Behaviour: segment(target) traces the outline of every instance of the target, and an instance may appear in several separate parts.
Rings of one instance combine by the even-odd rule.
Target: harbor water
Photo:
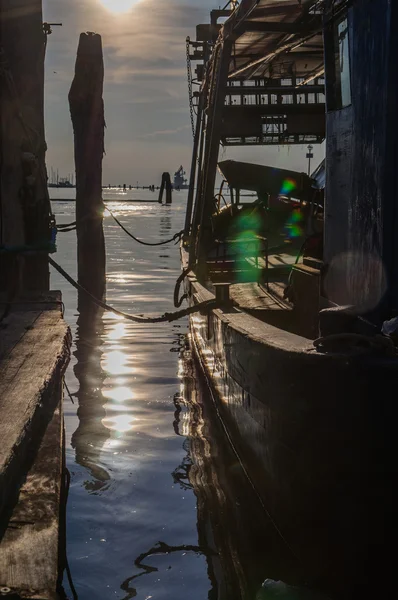
[[[214,419],[203,411],[203,403],[211,407],[212,401],[205,384],[198,377],[189,347],[187,318],[171,324],[135,324],[106,311],[92,320],[92,314],[77,314],[77,292],[56,273],[52,272],[52,289],[62,290],[66,319],[73,333],[72,359],[65,379],[72,397],[65,396],[66,459],[71,478],[67,509],[67,553],[74,584],[80,600],[130,599],[181,600],[264,598],[261,583],[268,577],[279,579],[297,577],[294,558],[272,527]],[[104,224],[107,253],[107,302],[123,312],[162,314],[173,309],[173,289],[180,270],[179,249],[172,243],[157,247],[140,246],[128,237],[108,214]],[[130,232],[150,243],[165,240],[183,228],[187,192],[175,192],[172,206],[158,205],[155,194],[145,190],[120,191],[104,190],[104,201]],[[58,234],[56,261],[76,278],[76,233]],[[74,190],[52,189],[53,208],[58,224],[74,221]],[[66,578],[63,585],[69,598],[70,590]]]

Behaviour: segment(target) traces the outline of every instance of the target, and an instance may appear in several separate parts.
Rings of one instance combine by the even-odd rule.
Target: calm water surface
[[[145,325],[131,323],[110,313],[78,315],[76,292],[55,271],[52,275],[52,289],[62,289],[66,311],[65,315],[74,336],[73,354],[66,379],[75,403],[65,397],[66,447],[67,465],[71,473],[67,527],[69,564],[80,600],[117,599],[189,600],[260,598],[256,591],[266,577],[280,578],[287,571],[294,574],[294,564],[244,482],[235,458],[230,456],[224,445],[215,446],[201,404],[201,397],[206,393],[195,372],[187,344],[188,323]],[[141,247],[124,234],[111,218],[107,216],[105,223],[107,254],[107,302],[122,311],[134,313],[160,313],[173,309],[172,298],[175,281],[180,272],[178,247],[171,244],[157,248]],[[131,203],[128,199],[154,200],[157,195],[140,190],[126,193],[104,191],[104,199],[127,228],[147,241],[167,239],[182,228],[185,212],[186,192],[175,193],[173,206],[160,206],[156,203]],[[72,232],[59,235],[57,260],[71,275],[76,276],[76,235]],[[74,202],[54,200],[53,208],[59,224],[74,221]],[[71,197],[72,190],[52,190],[52,199]]]

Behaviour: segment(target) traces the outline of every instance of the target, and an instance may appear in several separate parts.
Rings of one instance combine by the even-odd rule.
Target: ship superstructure
[[[174,182],[173,186],[175,190],[188,189],[188,182],[186,178],[186,173],[182,165],[181,165],[174,175]]]

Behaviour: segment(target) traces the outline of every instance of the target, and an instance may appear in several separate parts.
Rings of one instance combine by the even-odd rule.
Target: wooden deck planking
[[[63,420],[60,402],[48,427],[33,465],[19,494],[19,499],[0,544],[0,588],[8,588],[19,597],[37,600],[56,600],[57,594],[59,529],[63,438]]]
[[[295,255],[284,253],[278,254],[270,254],[268,258],[268,267],[270,270],[284,268],[288,269],[292,267],[296,262],[297,258]],[[261,257],[256,258],[247,258],[247,261],[255,267],[256,259],[260,268],[264,269],[266,265],[265,258]]]
[[[290,310],[290,306],[282,300],[281,287],[276,284],[270,284],[270,290],[268,293],[265,287],[254,282],[248,282],[250,283],[234,284],[230,285],[230,296],[233,302],[237,304],[242,310]]]

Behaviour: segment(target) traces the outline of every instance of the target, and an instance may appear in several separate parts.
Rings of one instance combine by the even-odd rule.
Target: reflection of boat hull
[[[189,445],[192,462],[189,471],[189,478],[197,499],[199,544],[206,554],[209,576],[213,589],[209,597],[222,600],[258,599],[262,584],[266,578],[281,579],[298,585],[308,580],[301,567],[272,524],[238,462],[236,456],[227,440],[204,378],[191,354],[186,352],[184,358],[184,398],[189,407]]]
[[[386,430],[385,416],[393,412],[389,390],[393,389],[395,370],[382,361],[349,358],[345,355],[326,355],[315,352],[311,341],[268,324],[239,310],[231,308],[191,316],[191,330],[196,352],[212,386],[228,430],[250,476],[269,511],[287,539],[294,537],[298,526],[307,532],[307,537],[296,551],[323,577],[328,575],[321,571],[333,564],[335,585],[344,580],[342,596],[350,590],[350,586],[360,582],[365,585],[371,575],[367,570],[368,561],[381,561],[380,541],[386,535],[388,518],[387,501],[391,480],[385,477],[386,462],[390,456],[389,441],[394,438]],[[186,290],[191,303],[212,299],[213,295],[192,276],[187,278]],[[183,250],[183,263],[186,267],[186,256]],[[375,397],[378,405],[375,415]]]

